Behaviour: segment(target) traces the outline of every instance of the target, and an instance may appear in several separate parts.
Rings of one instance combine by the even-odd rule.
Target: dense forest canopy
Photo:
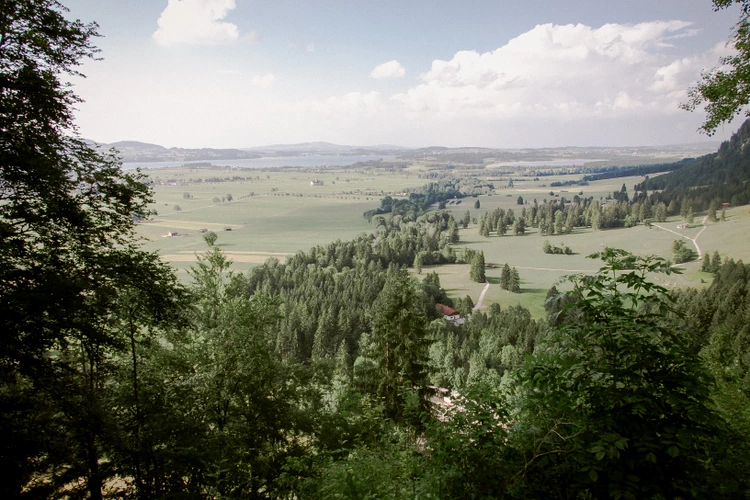
[[[728,142],[723,142],[718,152],[701,157],[673,172],[648,179],[634,187],[638,191],[656,190],[663,191],[652,196],[652,201],[670,203],[673,199],[682,204],[688,204],[696,211],[707,210],[711,203],[730,203],[734,206],[744,205],[750,202],[750,150],[747,145],[750,138],[750,120],[746,120]]]
[[[546,321],[535,320],[525,307],[477,309],[469,298],[451,300],[435,272],[421,273],[430,264],[471,264],[474,281],[485,281],[483,253],[455,250],[461,224],[439,206],[493,187],[482,182],[441,180],[398,200],[386,198],[370,215],[372,233],[299,252],[283,263],[272,259],[245,274],[236,273],[212,232],[185,286],[155,254],[143,252],[134,235],[135,221],[146,219],[153,191],[139,172],[125,174],[114,156],[97,152],[76,136],[71,113],[79,100],[63,82],[83,61],[96,55],[97,26],[68,20],[65,8],[55,0],[11,0],[2,3],[0,58],[0,401],[0,463],[6,473],[0,489],[3,498],[172,498],[195,499],[242,498],[741,498],[750,495],[747,473],[750,462],[750,272],[742,261],[711,256],[703,266],[716,277],[705,290],[670,290],[651,281],[653,274],[675,272],[669,262],[607,248],[591,256],[602,263],[598,272],[570,277],[565,291],[549,290]],[[520,198],[518,210],[489,210],[481,219],[482,233],[521,236],[529,226],[546,235],[563,233],[584,225],[601,228],[633,225],[666,214],[669,196],[695,206],[705,189],[746,191],[745,126],[714,158],[698,160],[693,176],[708,187],[670,183],[693,166],[664,177],[660,193],[615,191],[606,203],[578,196],[531,205]],[[518,272],[504,269],[509,292],[518,286]],[[465,321],[447,321],[439,311],[451,311]]]

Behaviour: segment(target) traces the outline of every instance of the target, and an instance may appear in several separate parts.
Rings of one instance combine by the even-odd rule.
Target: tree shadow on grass
[[[500,283],[500,277],[491,277],[487,276],[486,278],[489,283],[495,285],[499,285]]]
[[[550,289],[546,288],[527,288],[523,287],[522,289],[522,293],[546,293]]]

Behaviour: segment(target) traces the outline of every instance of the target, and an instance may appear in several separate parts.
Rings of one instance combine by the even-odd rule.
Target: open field
[[[195,254],[206,249],[200,229],[214,231],[219,237],[217,242],[234,262],[234,269],[245,271],[271,257],[282,260],[285,256],[339,239],[348,240],[363,232],[369,232],[372,228],[362,216],[363,212],[378,205],[385,194],[395,194],[408,187],[422,186],[427,182],[410,171],[399,173],[375,170],[333,169],[280,169],[272,171],[182,168],[147,171],[154,183],[155,202],[152,206],[158,213],[154,220],[137,225],[139,234],[146,239],[146,250],[159,250],[163,258],[174,266],[182,278],[195,259]],[[215,198],[226,198],[230,193],[233,201],[215,202]],[[177,231],[180,236],[166,237],[167,233]],[[318,186],[310,186],[315,179],[323,182]]]
[[[533,228],[522,236],[492,236],[486,239],[478,234],[478,227],[475,225],[461,231],[461,245],[483,251],[487,262],[495,265],[495,269],[487,269],[486,274],[491,286],[485,298],[485,305],[497,302],[504,307],[517,304],[525,305],[537,315],[541,315],[547,290],[565,275],[596,272],[602,262],[585,257],[608,247],[621,248],[639,255],[654,255],[668,259],[672,257],[671,246],[677,235],[658,229],[642,226],[626,229],[615,229],[603,231],[593,231],[589,229],[579,229],[568,235],[540,236],[537,230]],[[679,286],[701,286],[701,279],[710,280],[710,275],[700,272],[700,263],[689,263],[684,266],[684,273],[680,275],[674,274],[670,276],[657,275],[652,277],[656,282],[670,287]],[[500,268],[506,263],[519,271],[523,293],[519,295],[506,292],[499,287]],[[574,255],[557,255],[545,254],[541,248],[547,239],[554,245],[565,244],[573,250]],[[671,225],[677,226],[676,220],[670,220]],[[469,280],[467,270],[465,279]]]
[[[182,278],[205,246],[200,229],[214,231],[218,236],[217,242],[232,260],[237,271],[246,271],[272,257],[283,261],[286,256],[340,239],[347,240],[372,229],[361,213],[378,206],[383,195],[396,196],[406,188],[422,186],[429,181],[416,175],[424,171],[422,166],[415,165],[402,172],[369,169],[281,169],[270,171],[236,171],[221,169],[171,169],[148,171],[155,184],[155,208],[159,214],[153,220],[138,225],[139,234],[147,239],[146,249],[159,250],[163,258],[174,266]],[[601,264],[585,257],[606,247],[621,248],[640,255],[654,255],[670,259],[672,242],[682,236],[694,239],[702,228],[696,215],[696,226],[679,230],[680,219],[674,217],[661,224],[664,228],[639,226],[633,228],[598,231],[579,229],[568,235],[540,236],[533,227],[524,236],[480,237],[476,223],[460,231],[461,242],[458,246],[484,251],[486,262],[497,266],[486,271],[490,285],[483,306],[495,303],[507,307],[519,304],[529,308],[536,318],[544,315],[543,304],[548,288],[568,274],[595,272]],[[517,200],[519,195],[530,203],[560,196],[570,199],[581,192],[587,197],[603,198],[625,184],[630,192],[641,176],[598,181],[588,186],[549,188],[549,182],[581,178],[575,175],[514,179],[514,188],[508,188],[489,170],[486,175],[498,188],[492,195],[478,197],[482,208],[474,210],[474,198],[465,199],[458,205],[447,205],[458,220],[468,209],[474,218],[496,208],[520,210]],[[715,250],[738,259],[750,260],[750,207],[728,209],[728,222],[710,223],[697,240],[702,251],[711,253]],[[440,274],[442,286],[454,297],[470,296],[477,301],[484,285],[469,281],[469,265],[424,266],[423,274],[435,270]],[[712,277],[700,271],[700,262],[685,264],[681,275],[653,276],[654,281],[671,287],[704,286]],[[523,293],[513,294],[501,289],[499,283],[501,268],[506,262],[519,271]],[[554,245],[566,244],[575,255],[549,255],[541,250],[546,239]],[[166,237],[168,232],[178,232],[178,236]],[[310,186],[316,178],[322,185]],[[229,193],[233,201],[225,201]]]
[[[726,222],[707,223],[708,227],[701,235],[698,242],[703,252],[711,254],[716,250],[723,256],[731,257],[737,260],[742,260],[746,263],[750,263],[750,206],[742,206],[735,208],[728,209],[726,214],[727,218]]]

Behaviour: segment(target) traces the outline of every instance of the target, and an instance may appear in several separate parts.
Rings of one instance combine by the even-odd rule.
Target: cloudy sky
[[[509,147],[658,145],[710,140],[696,131],[704,115],[679,110],[687,89],[727,51],[726,42],[737,11],[713,12],[710,0],[536,0],[532,1],[480,0],[177,0],[62,0],[76,19],[99,22],[102,38],[96,40],[104,60],[84,64],[85,80],[75,80],[76,90],[86,102],[79,106],[78,122],[82,136],[103,142],[134,140],[181,147],[242,147],[311,141],[361,145],[380,144]],[[722,128],[712,140],[729,137],[737,123]]]

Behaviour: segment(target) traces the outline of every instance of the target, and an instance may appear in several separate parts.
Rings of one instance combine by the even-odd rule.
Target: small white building
[[[450,322],[456,326],[458,326],[464,323],[465,319],[460,317],[460,313],[456,310],[448,306],[441,304],[436,304],[436,309],[438,313],[442,315],[445,320]]]

